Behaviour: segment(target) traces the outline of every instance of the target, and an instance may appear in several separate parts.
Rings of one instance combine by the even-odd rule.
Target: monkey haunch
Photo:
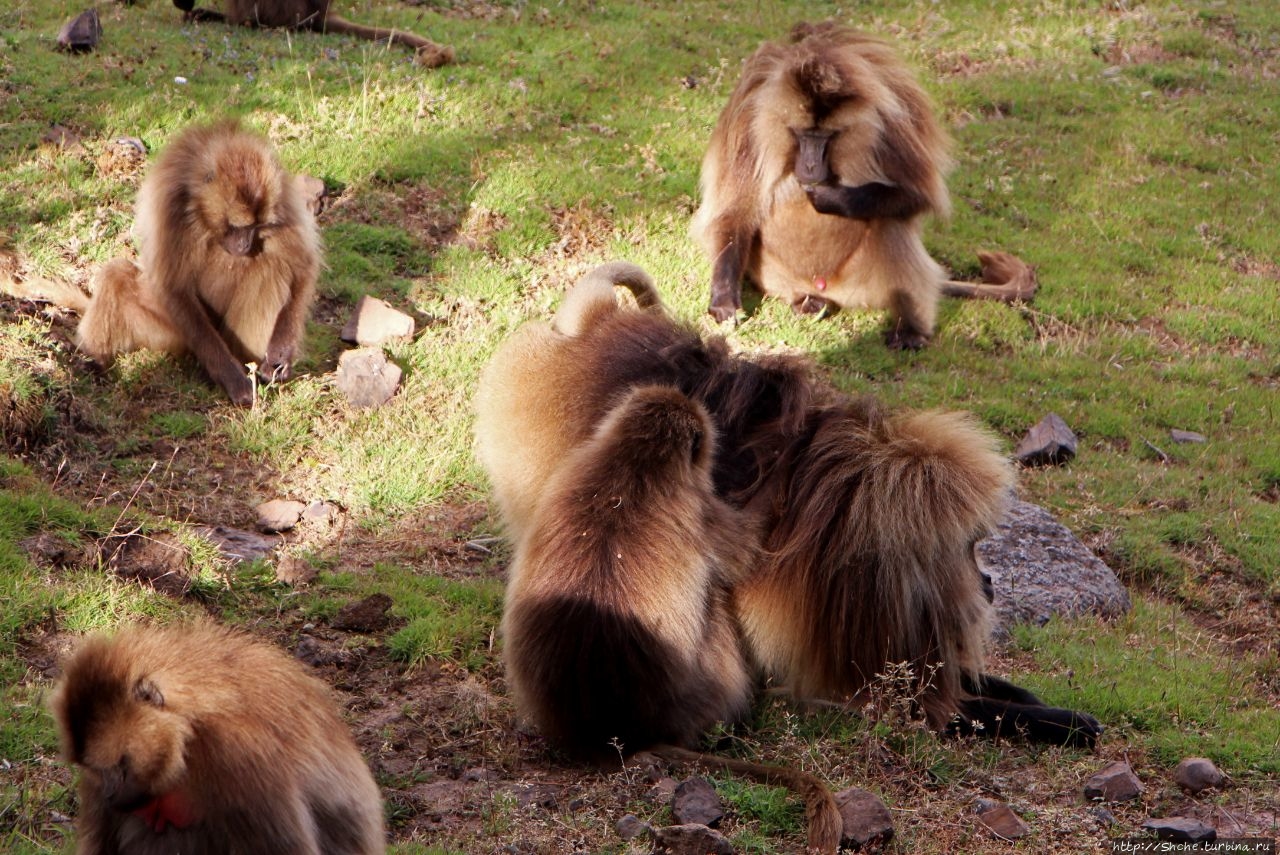
[[[281,651],[210,623],[184,627],[124,629],[114,637],[87,638],[69,658],[51,704],[60,731],[65,757],[80,767],[77,855],[275,855],[379,855],[385,851],[381,796],[326,687]]]
[[[949,167],[948,142],[927,97],[906,66],[884,42],[840,25],[798,25],[791,44],[766,43],[745,63],[741,79],[720,116],[702,164],[702,202],[691,229],[713,263],[710,312],[718,321],[732,320],[741,309],[741,282],[745,276],[767,293],[787,300],[797,312],[818,313],[853,305],[889,309],[893,315],[888,340],[893,347],[921,347],[932,335],[944,273],[923,247],[921,235],[923,216],[950,209],[944,176]]]
[[[885,413],[871,401],[849,399],[817,381],[805,363],[789,355],[747,359],[732,356],[720,339],[707,342],[665,316],[648,275],[632,265],[612,264],[595,270],[572,289],[552,324],[527,324],[498,350],[483,376],[477,397],[478,453],[489,473],[507,527],[521,539],[538,534],[543,487],[549,478],[573,479],[565,463],[589,440],[620,399],[637,386],[667,384],[706,407],[718,436],[711,468],[716,496],[759,521],[761,557],[733,586],[732,603],[753,660],[798,696],[842,700],[858,696],[890,663],[909,662],[917,677],[921,705],[935,729],[980,727],[988,735],[1018,735],[1061,744],[1091,744],[1102,730],[1089,715],[1046,706],[1028,692],[982,673],[990,604],[971,546],[999,519],[1013,475],[989,436],[964,415],[949,413]],[[622,308],[607,285],[624,283],[640,296],[641,310]],[[674,617],[701,610],[699,602],[669,596],[662,605]],[[576,674],[572,659],[558,664]],[[648,510],[663,520],[661,506]]]
[[[414,49],[416,63],[428,67],[438,67],[454,61],[455,53],[452,47],[435,43],[430,40],[402,30],[366,26],[354,23],[332,12],[330,0],[223,0],[224,13],[194,7],[194,0],[174,0],[174,5],[184,12],[184,20],[209,21],[225,21],[231,24],[270,27],[281,27],[348,34],[369,40],[395,42]]]
[[[139,191],[135,229],[139,252],[138,265],[121,258],[108,263],[98,275],[94,294],[78,327],[79,346],[97,361],[109,363],[116,354],[143,348],[193,354],[207,373],[238,404],[251,404],[254,391],[244,363],[256,362],[265,379],[288,379],[302,339],[322,261],[315,219],[266,140],[229,122],[185,130],[164,151]]]

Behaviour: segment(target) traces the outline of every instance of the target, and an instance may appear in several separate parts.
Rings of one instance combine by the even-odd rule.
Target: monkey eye
[[[165,703],[163,695],[157,685],[147,678],[140,678],[134,688],[134,694],[136,699],[142,702],[159,708],[163,708]]]

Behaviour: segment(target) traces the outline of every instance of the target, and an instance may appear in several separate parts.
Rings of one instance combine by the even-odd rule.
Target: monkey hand
[[[851,203],[859,188],[843,186],[838,184],[808,184],[802,186],[814,209],[820,213],[855,218],[857,216],[850,212],[860,206]]]
[[[258,374],[266,382],[286,381],[292,376],[292,364],[295,354],[295,348],[287,345],[272,345],[268,349],[265,359],[258,367]]]
[[[242,370],[220,380],[219,384],[224,388],[232,402],[239,406],[252,406],[254,399],[254,390],[253,383],[246,372]]]

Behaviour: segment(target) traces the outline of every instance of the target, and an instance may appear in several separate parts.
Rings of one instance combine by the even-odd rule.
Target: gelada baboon
[[[805,797],[810,820],[809,846],[816,851],[834,852],[840,840],[840,818],[830,791],[814,777],[796,771],[698,754],[688,750],[717,722],[737,722],[748,711],[754,687],[729,604],[729,590],[755,562],[750,521],[714,497],[710,470],[716,435],[704,408],[672,387],[636,385],[607,414],[587,441],[571,451],[549,480],[510,569],[503,623],[507,675],[517,706],[555,746],[580,759],[602,762],[646,750],[671,760],[689,760],[793,787]]]
[[[924,216],[950,210],[945,175],[950,166],[949,143],[926,94],[902,61],[885,42],[844,26],[797,24],[789,44],[765,43],[746,61],[739,81],[717,123],[703,161],[700,182],[702,200],[691,229],[713,264],[710,311],[717,321],[733,320],[742,308],[741,285],[744,276],[767,294],[787,300],[796,312],[817,314],[855,306],[889,309],[892,317],[887,343],[894,348],[921,348],[933,334],[937,301],[946,276],[924,248],[921,237]]]
[[[315,855],[377,855],[385,851],[381,795],[326,686],[285,653],[210,622],[164,628],[138,626],[84,640],[67,660],[51,702],[66,759],[80,768],[77,854],[82,855],[198,855],[292,853]]]
[[[169,144],[143,182],[137,201],[135,229],[139,255],[137,263],[121,258],[108,263],[98,274],[92,299],[86,306],[78,331],[79,347],[97,361],[108,364],[120,353],[144,348],[191,355],[236,404],[251,405],[255,389],[244,365],[255,362],[259,375],[268,380],[288,380],[301,343],[322,261],[316,219],[266,140],[230,122],[188,128]]]
[[[671,385],[706,408],[718,437],[711,470],[716,496],[758,520],[762,551],[751,572],[734,584],[732,597],[746,643],[766,674],[801,698],[853,699],[892,664],[907,663],[915,670],[920,702],[932,726],[1070,744],[1092,744],[1101,729],[1090,715],[1047,707],[1028,692],[982,673],[991,604],[971,548],[1001,515],[1013,475],[989,436],[964,415],[941,413],[886,413],[869,400],[849,399],[818,380],[807,363],[791,355],[744,358],[731,355],[721,339],[704,340],[666,315],[648,274],[632,265],[614,263],[589,273],[572,289],[552,324],[526,324],[499,349],[484,372],[477,397],[477,451],[490,476],[505,526],[519,541],[533,528],[542,488],[570,455],[591,437],[613,407],[636,386]],[[621,306],[607,285],[622,283],[641,296],[641,309]]]
[[[205,21],[225,21],[230,24],[269,27],[280,27],[346,34],[370,40],[393,42],[414,49],[417,64],[432,68],[451,63],[455,56],[453,48],[401,30],[360,25],[342,18],[331,10],[329,0],[222,0],[224,12],[195,8],[194,0],[174,0],[174,5],[184,12],[184,20]]]

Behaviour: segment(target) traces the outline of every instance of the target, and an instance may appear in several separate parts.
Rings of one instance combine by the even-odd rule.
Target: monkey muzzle
[[[247,256],[252,252],[257,242],[257,226],[249,226],[245,227],[229,227],[221,240],[221,244],[225,251],[236,256]]]
[[[100,783],[103,799],[112,809],[122,812],[132,812],[148,802],[151,797],[150,793],[135,782],[125,766],[123,764],[99,771]]]
[[[797,145],[794,168],[795,177],[804,186],[826,183],[831,176],[827,160],[827,146],[833,135],[831,131],[814,128],[799,130],[791,130]]]

